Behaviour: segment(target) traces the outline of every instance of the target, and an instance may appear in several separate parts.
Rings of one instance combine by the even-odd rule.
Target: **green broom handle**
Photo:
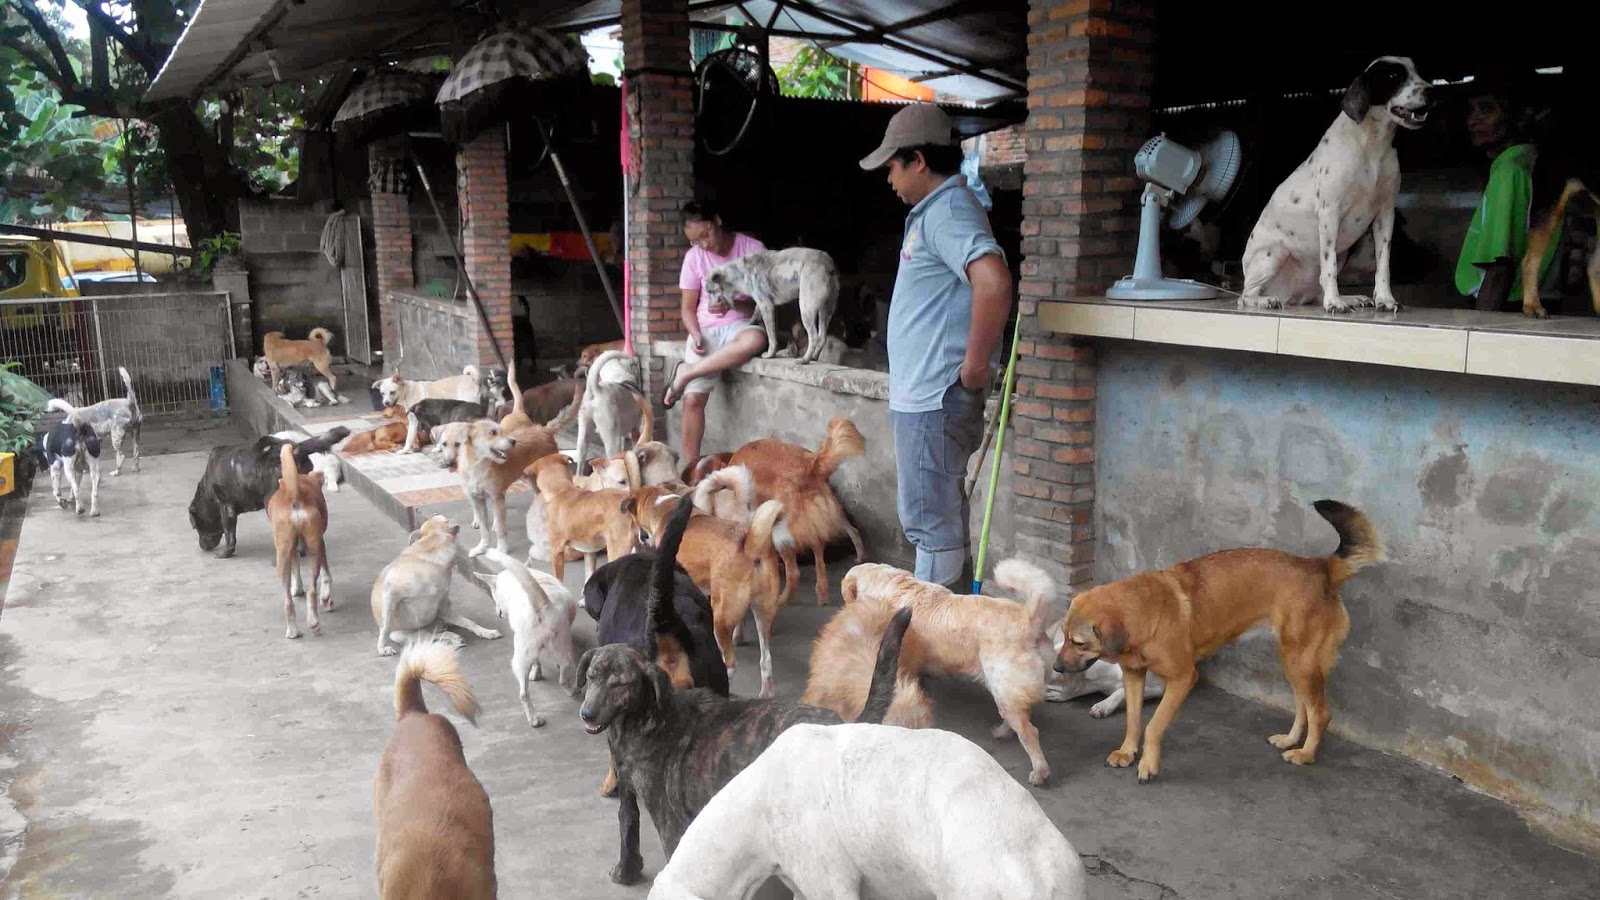
[[[972,594],[981,594],[990,530],[1003,453],[1005,434],[1008,424],[1018,353],[1021,320],[1020,315],[1014,327],[1013,339],[1005,375],[1001,407],[996,428],[995,443],[979,546],[972,586]]]

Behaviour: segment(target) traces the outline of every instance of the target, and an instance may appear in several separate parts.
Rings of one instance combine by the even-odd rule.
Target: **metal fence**
[[[125,394],[117,367],[128,368],[144,415],[217,411],[227,408],[220,367],[235,354],[234,325],[227,292],[206,291],[91,297],[0,300],[0,360],[19,362],[18,372],[76,407]]]

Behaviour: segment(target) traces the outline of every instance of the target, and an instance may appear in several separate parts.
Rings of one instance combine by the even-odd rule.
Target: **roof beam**
[[[960,0],[960,2],[896,23],[869,29],[856,38],[849,40],[833,40],[825,41],[820,44],[823,49],[829,49],[847,43],[873,41],[924,25],[948,20],[969,12],[982,9],[984,4],[970,0]]]
[[[554,27],[559,30],[572,31],[585,31],[619,25],[621,21],[620,13],[569,20],[560,20]],[[688,7],[689,13],[711,11],[738,6],[738,0],[690,0]]]
[[[851,32],[852,37],[844,42],[851,43],[859,40],[883,45],[971,76],[1017,93],[1026,93],[1026,85],[1009,77],[991,74],[969,61],[946,57],[886,35],[870,39],[872,30],[838,17],[806,0],[787,0],[787,5],[831,26]]]

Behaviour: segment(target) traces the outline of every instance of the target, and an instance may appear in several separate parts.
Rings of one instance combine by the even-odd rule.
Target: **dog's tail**
[[[640,412],[641,416],[640,435],[634,446],[651,442],[653,438],[654,415],[651,404],[642,391],[632,388],[631,393],[634,401]]]
[[[322,434],[318,435],[294,445],[296,453],[308,456],[314,453],[333,453],[333,447],[349,436],[351,432],[347,426],[337,426]]]
[[[838,416],[830,421],[827,435],[819,447],[811,468],[811,475],[822,480],[829,479],[845,458],[865,455],[865,440],[853,421],[844,416]]]
[[[583,389],[581,384],[574,388],[574,393],[571,402],[559,412],[555,418],[550,420],[545,426],[553,434],[563,431],[577,421],[583,395]]]
[[[527,418],[521,389],[518,384],[515,359],[510,359],[508,363],[508,387],[512,394],[512,414],[523,418]]]
[[[1316,511],[1333,526],[1340,538],[1339,546],[1328,559],[1329,577],[1336,588],[1362,568],[1383,561],[1387,558],[1379,535],[1367,517],[1358,510],[1338,501],[1323,499],[1313,504]]]
[[[696,486],[693,495],[694,505],[706,514],[713,514],[714,509],[712,495],[724,490],[731,491],[746,521],[748,522],[754,494],[754,486],[752,472],[746,467],[741,465],[723,468],[702,479]]]
[[[49,410],[60,412],[70,417],[76,412],[76,407],[72,406],[68,401],[60,398],[51,398],[47,403],[46,408]]]
[[[769,554],[775,552],[775,532],[784,511],[781,503],[776,500],[769,500],[762,504],[755,513],[745,537],[742,550],[746,559],[755,560],[764,558]]]
[[[125,387],[126,397],[129,404],[131,424],[141,423],[142,418],[131,376],[125,367],[119,365],[118,370]]]
[[[295,445],[286,443],[280,446],[281,478],[281,483],[292,507],[298,507],[301,503],[301,489],[298,469],[295,458]]]
[[[912,616],[912,607],[905,607],[896,612],[882,637],[869,691],[861,714],[855,721],[859,723],[882,724],[888,713],[894,698],[899,675],[898,662],[902,643]]]
[[[322,327],[312,328],[308,336],[309,340],[320,342],[326,348],[332,341],[334,337],[333,333],[329,329]]]
[[[437,640],[426,640],[409,644],[402,653],[395,680],[395,704],[397,721],[412,713],[428,713],[420,685],[422,681],[431,683],[444,692],[458,713],[474,725],[479,706],[464,677],[459,670],[455,649],[447,643]]]
[[[686,527],[694,509],[691,496],[685,495],[679,499],[661,534],[651,568],[651,593],[647,616],[647,634],[652,638],[665,634],[676,638],[687,654],[692,639],[685,624],[680,617],[674,604],[676,560]]]
[[[541,583],[536,582],[532,572],[521,562],[492,546],[481,557],[499,571],[511,574],[526,595],[536,611],[547,607],[549,599]]]
[[[644,486],[641,462],[638,453],[633,449],[625,450],[622,455],[624,466],[626,482],[630,493],[640,490]]]
[[[613,360],[633,358],[631,354],[621,350],[609,350],[602,353],[591,362],[586,374],[586,386],[589,391],[594,391],[600,382],[600,375],[603,369]]]
[[[1020,596],[1036,632],[1043,633],[1056,587],[1054,580],[1039,567],[1020,559],[1013,558],[999,562],[994,573],[994,581],[1009,591]]]

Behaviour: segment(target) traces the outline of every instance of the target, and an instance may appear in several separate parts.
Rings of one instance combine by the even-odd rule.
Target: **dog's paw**
[[[92,507],[89,513],[90,517],[99,517],[101,514],[97,507]]]
[[[546,720],[543,716],[537,715],[533,715],[527,719],[531,728],[540,728],[546,725]]]
[[[478,637],[485,640],[495,640],[502,637],[501,633],[498,630],[484,629],[476,633]]]
[[[454,632],[448,631],[439,631],[436,636],[437,640],[452,647],[459,648],[464,645],[464,638],[460,635]]]
[[[308,623],[308,628],[313,634],[320,635],[322,631],[321,625],[319,620],[313,620]]]
[[[398,655],[399,649],[392,645],[384,645],[379,648],[378,653],[379,657],[388,657]]]
[[[1090,707],[1090,716],[1097,719],[1105,718],[1110,716],[1117,712],[1120,707],[1120,703],[1107,699],[1099,702]]]
[[[1324,298],[1323,305],[1326,312],[1333,314],[1342,314],[1350,312],[1352,308],[1351,301],[1362,299],[1355,297],[1340,296]]]
[[[1282,758],[1289,763],[1296,765],[1306,765],[1313,764],[1315,760],[1315,756],[1314,752],[1302,748],[1288,750],[1282,754]]]
[[[75,513],[79,516],[83,516],[86,512],[85,508],[80,506],[75,508]]]
[[[228,559],[233,557],[235,552],[233,548],[223,548],[215,553],[214,555],[216,559]]]
[[[1374,306],[1381,311],[1392,312],[1400,310],[1400,305],[1392,295],[1379,295],[1374,298]]]
[[[295,625],[291,624],[286,627],[285,637],[288,639],[297,639],[301,637],[301,632]]]
[[[1005,723],[1001,723],[991,729],[991,736],[996,740],[1005,740],[1014,737],[1015,733],[1011,727]]]
[[[619,864],[610,870],[610,878],[614,883],[626,886],[638,883],[642,877],[642,863],[627,865]]]
[[[1131,766],[1137,754],[1135,751],[1125,750],[1120,748],[1107,756],[1107,765],[1112,767],[1123,768]]]
[[[1278,734],[1270,736],[1267,740],[1271,745],[1280,750],[1287,750],[1296,746],[1299,744],[1299,740],[1294,738],[1287,734]]]
[[[1031,770],[1028,779],[1031,784],[1037,787],[1042,787],[1046,785],[1051,773],[1049,767],[1044,767]]]
[[[1354,308],[1368,308],[1375,305],[1373,298],[1366,295],[1345,295],[1340,298],[1348,303]]]
[[[1138,775],[1137,780],[1139,784],[1147,784],[1155,780],[1159,777],[1159,767],[1147,758],[1141,761],[1138,770]]]
[[[489,548],[487,544],[481,544],[472,548],[468,553],[469,558],[476,558],[485,554]]]
[[[1545,319],[1549,318],[1549,314],[1547,310],[1541,306],[1531,307],[1523,306],[1523,315],[1530,318]]]
[[[1060,703],[1065,702],[1069,699],[1064,688],[1057,685],[1046,685],[1045,698],[1046,702]]]
[[[1269,310],[1280,309],[1284,306],[1282,298],[1263,296],[1241,296],[1238,300],[1238,306],[1242,309],[1258,309]]]

